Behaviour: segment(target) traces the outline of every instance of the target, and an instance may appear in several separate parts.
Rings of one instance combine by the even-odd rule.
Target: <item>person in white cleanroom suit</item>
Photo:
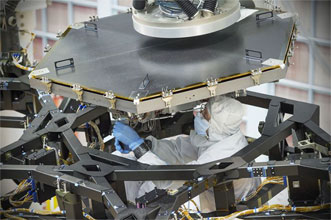
[[[191,131],[189,136],[180,136],[173,140],[159,140],[151,136],[145,139],[151,141],[151,150],[147,152],[138,159],[139,162],[155,165],[165,165],[202,164],[229,157],[247,145],[247,141],[240,130],[243,114],[243,106],[239,101],[225,96],[218,96],[220,97],[211,98],[202,112],[195,115],[194,124],[195,129]],[[125,153],[117,144],[116,149],[122,152],[117,151],[115,154],[131,159],[136,159],[133,154],[122,154],[129,152],[145,141],[137,135],[133,129],[128,126],[121,123],[116,123],[114,127],[113,134],[115,138],[115,144],[121,142],[129,146],[128,150]],[[175,183],[181,181],[147,181],[145,182],[127,182],[127,191],[128,200],[131,201],[147,192],[151,191],[156,186],[159,188],[171,188],[181,186]],[[259,179],[243,179],[234,181],[235,199],[240,199],[246,196],[256,189],[260,181]],[[213,191],[211,189],[200,195],[201,209],[205,212],[215,210],[215,203],[213,197]]]

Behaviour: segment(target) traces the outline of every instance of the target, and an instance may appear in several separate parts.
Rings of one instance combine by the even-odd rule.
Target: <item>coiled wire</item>
[[[180,7],[175,1],[163,0],[158,0],[157,3],[159,6],[159,10],[165,15],[169,17],[177,17],[183,13],[183,11]],[[200,1],[196,4],[193,0],[192,2],[197,8],[198,10],[203,4],[204,0],[198,0]]]

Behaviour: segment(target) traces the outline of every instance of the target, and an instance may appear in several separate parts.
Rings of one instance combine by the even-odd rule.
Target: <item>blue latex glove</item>
[[[116,150],[124,154],[128,154],[131,150],[128,145],[124,145],[123,143],[122,146],[120,142],[116,137],[115,139],[115,143],[114,143]]]
[[[132,151],[135,149],[144,142],[144,139],[140,137],[139,136],[135,130],[129,126],[124,124],[120,122],[116,122],[113,129],[113,135],[117,140],[125,145],[129,146],[129,147]]]

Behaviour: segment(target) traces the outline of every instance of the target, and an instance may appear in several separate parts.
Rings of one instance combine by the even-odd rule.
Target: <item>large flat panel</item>
[[[111,90],[123,97],[132,97],[132,92],[140,91],[140,98],[161,92],[162,88],[176,89],[206,81],[209,77],[218,78],[243,73],[262,66],[260,62],[245,59],[245,49],[262,51],[262,60],[273,58],[283,60],[286,55],[288,43],[293,29],[293,19],[281,19],[276,17],[272,20],[257,23],[254,15],[222,31],[203,36],[183,39],[164,39],[150,38],[139,34],[133,29],[132,24],[131,14],[122,14],[105,18],[96,21],[98,32],[82,29],[73,29],[62,39],[58,41],[43,61],[39,64],[37,69],[48,68],[50,72],[47,77],[56,82],[71,85],[77,83],[86,88],[103,92]],[[54,62],[67,58],[73,58],[75,62],[75,68],[68,68],[56,71],[54,66]],[[149,79],[145,89],[139,89],[147,74]]]

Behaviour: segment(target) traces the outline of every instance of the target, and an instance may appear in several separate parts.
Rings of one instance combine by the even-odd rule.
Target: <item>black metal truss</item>
[[[284,160],[261,163],[251,162],[260,155],[267,153],[295,131],[301,139],[307,131],[312,135],[310,140],[330,149],[331,136],[318,127],[319,117],[319,106],[256,93],[248,92],[247,96],[238,98],[243,103],[269,109],[263,129],[262,136],[231,157],[201,165],[178,165],[156,166],[144,164],[83,146],[73,132],[81,125],[97,118],[108,111],[104,108],[91,106],[76,113],[65,113],[56,108],[50,96],[45,94],[40,97],[42,108],[20,139],[14,143],[5,147],[0,150],[1,158],[1,179],[19,179],[32,178],[40,184],[47,185],[54,189],[54,193],[49,196],[55,196],[55,190],[64,185],[66,190],[81,197],[87,197],[92,200],[96,206],[101,203],[108,212],[116,219],[124,219],[129,216],[133,216],[138,219],[148,218],[157,219],[167,219],[183,204],[206,190],[239,178],[247,178],[277,176],[302,176],[309,175],[309,177],[329,181],[329,170],[330,160],[328,156],[318,159]],[[151,203],[147,207],[139,209],[127,204],[123,181],[146,181],[148,180],[183,180],[187,182],[174,194],[168,194]],[[27,165],[24,155],[28,152],[43,149],[43,141],[45,137],[61,140],[61,149],[65,149],[70,152],[74,160],[73,165]],[[293,115],[284,122],[279,122],[279,115],[285,113]],[[278,150],[282,157],[282,149]]]

